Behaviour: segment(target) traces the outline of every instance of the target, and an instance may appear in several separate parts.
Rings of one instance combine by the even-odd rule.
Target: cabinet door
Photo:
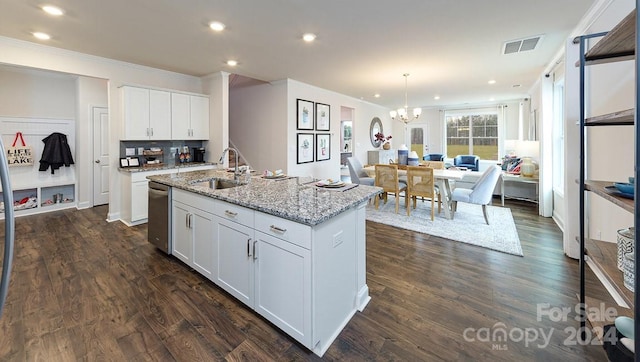
[[[143,181],[131,182],[131,222],[135,222],[141,220],[148,219],[148,180]]]
[[[150,102],[150,94],[148,89],[127,86],[122,87],[123,97],[124,125],[124,139],[129,140],[145,140],[149,138],[149,131],[150,110],[149,106]]]
[[[189,95],[177,93],[171,93],[171,139],[176,140],[185,140],[189,138],[190,122],[190,102]]]
[[[190,139],[203,140],[209,140],[209,98],[207,97],[190,95],[190,102]]]
[[[193,248],[192,237],[192,233],[189,225],[191,214],[188,206],[174,200],[172,203],[172,250],[171,254],[189,265],[191,264]]]
[[[210,280],[214,280],[214,273],[217,260],[214,256],[215,244],[215,224],[214,215],[195,209],[191,221],[191,228],[193,239],[193,267],[199,272]]]
[[[150,134],[149,138],[153,140],[171,140],[171,93],[166,91],[150,90],[149,97],[149,122]]]
[[[254,258],[255,282],[255,310],[264,317],[303,344],[311,348],[311,268],[310,251],[275,237],[256,231],[257,245]]]
[[[253,237],[254,231],[250,228],[234,222],[217,217],[217,221],[215,238],[217,242],[217,249],[215,253],[217,260],[217,271],[216,284],[247,305],[253,307],[253,289],[254,285],[253,262],[253,256],[254,242]]]

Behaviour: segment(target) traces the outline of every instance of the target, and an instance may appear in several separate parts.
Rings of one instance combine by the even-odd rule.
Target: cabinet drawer
[[[311,227],[306,225],[305,225],[264,213],[256,212],[255,223],[255,229],[264,233],[292,243],[306,249],[310,249],[311,237]]]
[[[203,196],[198,195],[191,192],[180,190],[182,189],[172,188],[172,198],[174,201],[178,201],[190,206],[210,213],[214,213],[215,200],[211,198]]]
[[[222,201],[216,200],[214,210],[214,214],[227,220],[233,221],[245,226],[252,228],[254,227],[254,211],[250,209],[240,206]]]

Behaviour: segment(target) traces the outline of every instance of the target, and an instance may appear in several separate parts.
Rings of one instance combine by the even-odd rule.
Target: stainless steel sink
[[[227,189],[243,185],[232,180],[226,179],[213,178],[205,181],[196,182],[190,185],[198,187],[204,187],[212,189]]]

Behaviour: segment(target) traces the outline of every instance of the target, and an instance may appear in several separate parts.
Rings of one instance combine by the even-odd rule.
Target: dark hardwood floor
[[[119,222],[105,223],[106,206],[83,210],[69,210],[18,218],[14,267],[7,305],[0,321],[0,361],[77,361],[113,360],[118,361],[313,360],[317,357],[210,282],[175,259],[160,252],[146,242],[146,225],[129,228]],[[348,361],[392,360],[405,361],[457,360],[480,361],[604,361],[606,357],[601,346],[576,344],[571,332],[580,325],[574,320],[578,279],[578,263],[563,255],[560,232],[551,219],[537,217],[537,206],[527,203],[510,202],[524,251],[523,258],[367,221],[367,281],[372,299],[363,312],[356,314],[322,359]],[[552,308],[571,307],[568,321],[553,321],[547,316],[537,317],[538,306],[546,303]],[[607,298],[590,273],[588,287],[601,298]],[[509,334],[504,342],[490,337],[501,329]],[[552,336],[546,346],[541,335],[534,339],[534,331]],[[527,331],[532,341],[521,340],[523,331]]]

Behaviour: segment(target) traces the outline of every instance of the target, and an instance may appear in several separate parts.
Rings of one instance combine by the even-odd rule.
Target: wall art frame
[[[296,126],[297,130],[313,130],[315,125],[314,108],[314,102],[306,100],[301,99],[297,99],[297,124]]]
[[[316,161],[325,161],[331,159],[331,149],[330,140],[331,134],[316,134]]]
[[[330,131],[330,105],[321,103],[315,103],[315,113],[316,125],[315,129],[318,131]]]
[[[297,164],[301,164],[305,163],[314,162],[314,133],[297,133]]]

